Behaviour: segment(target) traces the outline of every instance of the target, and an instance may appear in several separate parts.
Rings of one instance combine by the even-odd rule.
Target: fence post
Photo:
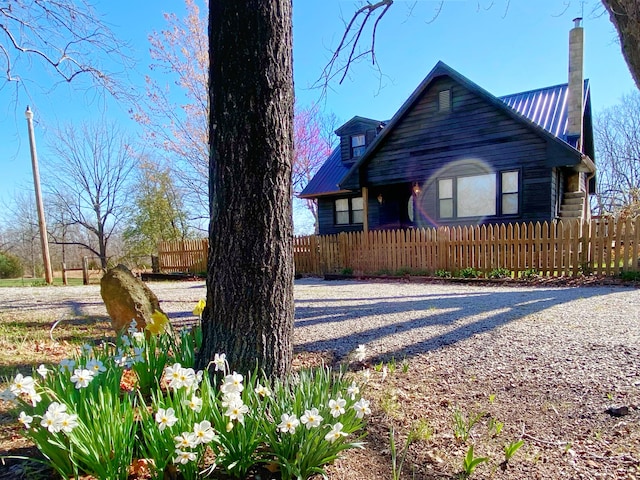
[[[84,255],[82,262],[83,286],[84,285],[89,285],[89,276],[88,257]]]
[[[152,271],[154,273],[160,273],[160,270],[159,257],[155,255],[151,255],[151,259]]]

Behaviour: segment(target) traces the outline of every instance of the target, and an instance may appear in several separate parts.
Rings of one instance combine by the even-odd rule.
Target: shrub
[[[478,278],[479,276],[479,271],[471,267],[467,267],[459,271],[458,275],[463,278]]]
[[[224,354],[216,354],[210,370],[194,372],[193,362],[201,337],[197,330],[173,333],[166,316],[162,315],[147,325],[147,332],[138,332],[135,323],[114,343],[94,348],[86,346],[73,358],[53,367],[40,366],[31,376],[16,375],[2,396],[18,403],[22,408],[19,420],[25,427],[23,434],[34,442],[54,469],[64,478],[78,478],[84,474],[103,480],[127,479],[130,471],[142,462],[152,478],[197,479],[218,469],[235,478],[244,478],[256,464],[267,463],[278,467],[283,480],[304,479],[324,473],[323,466],[334,460],[342,450],[358,447],[365,415],[370,413],[369,404],[360,394],[360,387],[328,368],[298,372],[295,377],[272,382],[257,370],[243,375],[230,371]]]
[[[452,276],[451,272],[443,269],[438,269],[440,270],[436,270],[435,275],[436,277],[445,278],[451,278]]]
[[[624,271],[620,273],[620,278],[625,281],[640,281],[640,272],[630,271]]]
[[[520,273],[522,279],[534,279],[538,277],[539,273],[537,269],[530,268],[523,271]]]
[[[19,258],[11,254],[4,252],[0,252],[0,278],[18,278],[23,276],[24,272],[24,268]]]
[[[488,278],[496,279],[505,278],[510,278],[511,276],[511,272],[509,269],[503,268],[498,268],[491,270],[488,275]]]

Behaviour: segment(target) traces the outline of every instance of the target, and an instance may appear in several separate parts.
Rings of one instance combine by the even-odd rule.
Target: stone
[[[138,329],[143,330],[149,321],[154,311],[158,311],[164,313],[160,307],[157,296],[140,279],[135,277],[126,266],[120,264],[108,270],[101,280],[101,287],[100,292],[108,313],[111,319],[113,328],[117,334],[123,333],[129,326],[132,320],[136,320]]]
[[[622,417],[630,414],[629,407],[625,406],[612,406],[608,408],[607,407],[606,413],[614,417]]]

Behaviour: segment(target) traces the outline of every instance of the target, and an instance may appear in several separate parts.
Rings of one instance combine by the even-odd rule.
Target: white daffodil
[[[28,393],[27,396],[33,407],[35,407],[42,399],[41,395],[39,394],[34,390],[34,391]]]
[[[155,416],[155,420],[159,425],[159,430],[163,430],[167,427],[173,426],[179,419],[175,416],[175,410],[172,408],[165,409],[159,408]]]
[[[134,342],[138,344],[142,344],[144,342],[145,338],[145,337],[144,333],[140,331],[136,331],[135,333],[134,331],[131,335],[134,340]]]
[[[221,391],[224,393],[242,392],[244,388],[243,383],[243,375],[233,372],[232,374],[225,376],[223,384],[221,386]]]
[[[360,390],[359,388],[355,382],[352,382],[350,386],[347,389],[347,396],[348,394],[351,400],[355,400],[356,395],[360,394]]]
[[[289,414],[281,414],[281,422],[278,426],[279,430],[284,433],[289,433],[293,434],[300,423],[295,414],[287,415]]]
[[[223,408],[227,408],[231,405],[238,402],[242,403],[241,394],[238,392],[231,392],[229,393],[224,393],[221,400],[221,404]]]
[[[99,375],[98,374],[106,371],[106,368],[101,360],[95,359],[91,359],[87,362],[86,369],[92,371],[95,375]]]
[[[176,449],[175,453],[176,457],[173,460],[174,463],[181,464],[186,464],[192,461],[196,461],[196,455],[194,452],[185,450]]]
[[[49,371],[44,364],[40,364],[36,371],[42,378],[46,378],[46,377],[49,372]]]
[[[237,399],[240,401],[235,401],[228,405],[227,411],[225,412],[225,416],[228,416],[230,420],[236,420],[240,423],[244,423],[244,415],[249,412],[249,408],[243,403],[241,399]]]
[[[70,432],[78,425],[77,416],[76,414],[68,414],[64,413],[61,417],[59,421],[60,430],[66,433]]]
[[[343,425],[339,422],[337,422],[332,428],[325,436],[325,440],[331,443],[333,443],[334,442],[342,437],[346,437],[347,435],[348,434],[342,431]]]
[[[366,415],[372,414],[371,413],[371,411],[369,407],[370,403],[369,401],[363,398],[362,397],[359,401],[354,404],[352,408],[354,408],[355,409],[357,418],[362,418]]]
[[[71,382],[75,384],[76,389],[86,388],[93,379],[94,375],[93,371],[86,369],[75,369],[73,374],[70,378]]]
[[[178,382],[180,377],[180,371],[182,367],[179,363],[174,363],[173,365],[165,367],[164,372],[165,377],[171,386],[173,382]]]
[[[323,417],[319,415],[318,408],[313,408],[310,410],[305,410],[305,414],[300,418],[301,423],[308,429],[317,427],[322,423]]]
[[[23,411],[19,414],[18,421],[22,424],[23,424],[26,429],[30,428],[31,424],[33,421],[33,417],[28,415]]]
[[[270,391],[267,387],[260,384],[257,384],[256,388],[254,389],[255,393],[259,395],[263,398],[272,396]]]
[[[331,399],[328,404],[332,417],[336,418],[345,413],[345,409],[344,408],[346,404],[346,400],[342,398],[339,398],[336,400]]]
[[[213,362],[215,367],[215,371],[220,371],[224,372],[225,370],[226,360],[226,356],[225,352],[220,354],[216,353],[214,356]]]
[[[176,450],[180,449],[189,448],[194,448],[198,445],[198,441],[194,432],[183,432],[181,435],[174,437],[175,444]]]
[[[195,395],[192,395],[190,399],[185,399],[184,401],[184,405],[188,406],[190,409],[194,411],[199,413],[202,409],[203,404],[203,400]]]
[[[354,356],[357,361],[362,362],[365,360],[367,352],[366,353],[366,348],[364,344],[359,344],[357,348],[356,348],[354,352]]]
[[[17,396],[21,394],[28,394],[31,392],[35,392],[35,384],[34,379],[30,376],[24,376],[19,373],[13,380],[9,388],[12,393]]]
[[[216,434],[209,421],[204,420],[202,422],[194,424],[194,428],[193,432],[195,437],[195,441],[200,444],[204,444],[209,443],[216,438]]]
[[[56,402],[52,402],[43,416],[40,423],[43,427],[47,428],[49,432],[54,433],[59,432],[62,428],[62,421],[66,415],[66,405]]]

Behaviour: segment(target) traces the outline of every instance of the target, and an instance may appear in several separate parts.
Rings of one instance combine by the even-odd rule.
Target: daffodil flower
[[[334,399],[329,400],[329,404],[328,405],[332,415],[335,419],[346,412],[344,408],[346,404],[346,400],[342,398],[338,398],[337,400],[332,400]]]
[[[310,410],[305,410],[305,414],[300,418],[301,423],[308,429],[317,427],[322,423],[323,417],[319,415],[318,408],[313,408]]]
[[[370,403],[366,399],[362,398],[359,401],[354,404],[352,408],[356,411],[356,416],[361,419],[362,418],[366,415],[372,414],[371,413],[371,411],[369,407]]]
[[[149,322],[147,323],[146,328],[151,334],[155,335],[159,335],[164,332],[169,322],[168,318],[165,314],[157,310],[153,312],[153,313]]]
[[[18,421],[22,424],[23,424],[26,429],[30,428],[30,426],[33,420],[33,417],[28,415],[23,411],[22,411],[18,417]]]
[[[332,443],[341,438],[342,437],[346,437],[348,434],[342,431],[343,427],[342,423],[337,422],[332,428],[325,436],[325,440]]]
[[[167,427],[173,426],[179,419],[175,416],[175,410],[172,408],[165,409],[159,408],[155,416],[155,420],[159,425],[159,430],[163,430]]]
[[[202,314],[206,306],[206,302],[204,299],[200,299],[202,300],[199,300],[194,309],[193,312],[194,315],[200,317]]]
[[[278,426],[279,430],[284,433],[289,433],[293,434],[300,423],[295,414],[287,415],[289,414],[281,414],[281,422]]]

